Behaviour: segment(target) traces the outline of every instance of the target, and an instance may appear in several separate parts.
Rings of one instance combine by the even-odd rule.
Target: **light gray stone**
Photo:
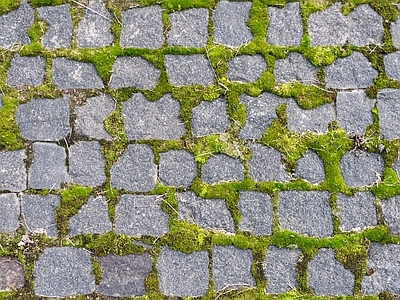
[[[296,161],[296,169],[294,174],[295,176],[308,181],[314,184],[320,184],[325,178],[324,165],[322,160],[315,151],[308,150],[301,158]]]
[[[391,233],[395,235],[400,235],[400,215],[399,211],[400,205],[400,196],[398,195],[397,195],[389,199],[384,199],[380,202],[382,209],[383,217]]]
[[[400,14],[399,14],[395,22],[392,23],[390,29],[392,37],[393,45],[398,49],[400,49]],[[400,9],[400,4],[397,4],[397,8],[399,12]]]
[[[12,193],[0,194],[0,233],[7,233],[11,234],[16,232],[19,227],[20,201],[16,194]],[[1,288],[1,283],[0,286]]]
[[[274,70],[275,81],[278,83],[299,82],[308,85],[316,84],[318,82],[317,78],[316,73],[318,69],[311,64],[304,56],[299,53],[295,52],[290,52],[288,56],[284,59],[277,59],[275,63]]]
[[[257,81],[265,70],[267,65],[263,56],[256,54],[258,55],[242,55],[236,56],[228,63],[228,67],[227,76],[229,81],[249,82],[253,82]]]
[[[26,180],[27,179],[26,170],[24,159],[26,159],[25,150],[18,150],[16,151],[6,151],[0,152],[0,190],[7,191],[16,192],[20,192],[26,189],[27,185]]]
[[[193,155],[185,150],[171,150],[160,154],[159,171],[159,176],[160,180],[163,184],[168,186],[187,187],[189,186],[195,177],[197,172],[196,165]]]
[[[11,258],[3,256],[0,256],[0,291],[14,291],[21,288],[25,285],[25,275],[23,267],[21,263],[15,258]]]
[[[390,53],[384,56],[384,63],[386,74],[388,77],[400,81],[400,66],[399,68],[400,62],[400,51],[396,51],[398,52]]]
[[[15,87],[18,87],[26,85],[31,86],[38,86],[44,83],[45,65],[46,61],[44,57],[38,56],[30,57],[32,56],[21,56],[17,53],[14,55],[7,73],[7,85]]]
[[[0,95],[0,109],[3,108],[3,96],[5,95],[1,94]]]
[[[204,182],[208,184],[214,184],[222,182],[239,181],[244,180],[244,169],[242,164],[239,159],[235,159],[224,154],[216,154],[209,158],[203,165],[201,169],[201,177]]]
[[[398,115],[400,109],[400,105],[398,100],[400,96],[400,90],[396,89],[383,89],[378,92],[377,97],[377,105],[379,118],[380,132],[381,136],[385,139],[391,140],[396,139],[400,137],[400,121]]]

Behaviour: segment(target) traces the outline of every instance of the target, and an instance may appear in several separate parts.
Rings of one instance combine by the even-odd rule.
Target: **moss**
[[[24,144],[23,139],[21,134],[19,128],[16,123],[16,113],[17,109],[18,101],[15,96],[4,95],[2,99],[3,106],[0,110],[0,148],[6,149],[11,151],[15,150],[24,149]]]
[[[14,10],[18,8],[20,6],[21,2],[20,0],[1,0],[0,3],[0,14],[4,14]]]
[[[28,0],[28,3],[34,7],[47,6],[51,6],[60,5],[66,3],[66,1],[64,0]]]

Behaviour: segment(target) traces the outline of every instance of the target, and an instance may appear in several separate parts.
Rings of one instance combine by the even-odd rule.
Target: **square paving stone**
[[[300,53],[294,52],[290,52],[288,56],[284,59],[277,59],[274,66],[274,74],[276,82],[278,83],[299,82],[308,85],[316,84],[318,81],[316,73],[319,70],[315,67],[306,59]]]
[[[283,191],[278,193],[278,209],[279,219],[281,227],[307,236],[326,237],[331,236],[333,232],[332,217],[331,218],[332,211],[329,202],[329,193],[325,191],[296,191]]]
[[[386,73],[388,77],[396,80],[400,81],[400,66],[399,68],[400,62],[400,50],[396,52],[385,55],[384,56],[384,64]]]
[[[27,185],[26,180],[27,179],[26,168],[24,161],[26,159],[25,150],[18,150],[16,151],[6,151],[0,152],[0,190],[7,191],[16,192],[20,192],[26,189]]]
[[[44,249],[43,253],[35,263],[34,270],[34,288],[36,296],[45,297],[65,297],[89,294],[93,293],[95,288],[95,277],[92,271],[92,265],[90,253],[84,249],[80,249],[73,247],[54,247]]]
[[[196,175],[197,170],[195,161],[193,155],[185,150],[171,150],[171,151],[160,153],[159,172],[159,176],[160,180],[163,184],[168,186],[187,187],[191,184]]]
[[[391,140],[396,139],[400,137],[400,120],[399,118],[400,104],[398,100],[400,96],[400,90],[396,89],[383,89],[378,92],[377,97],[377,105],[379,118],[380,132],[381,136],[385,139]]]
[[[7,233],[11,234],[16,232],[19,227],[20,203],[19,199],[16,194],[12,193],[0,194],[0,233]]]
[[[296,161],[296,168],[294,176],[308,181],[314,184],[319,184],[325,179],[324,164],[321,158],[314,151],[308,150],[301,158]]]
[[[17,52],[11,61],[11,64],[8,70],[7,75],[7,85],[15,87],[18,87],[26,85],[31,86],[38,86],[44,83],[45,67],[46,61],[44,57],[38,56],[29,57],[27,56],[20,56]]]
[[[208,184],[214,184],[222,182],[239,181],[244,180],[244,170],[243,165],[239,159],[235,159],[224,154],[217,154],[210,157],[202,167],[201,170],[201,177],[204,182]]]
[[[25,139],[35,141],[56,141],[64,139],[71,132],[70,123],[70,100],[68,95],[63,98],[49,99],[33,99],[29,102],[18,106],[16,116],[16,120],[21,132],[21,134]]]
[[[383,216],[384,220],[388,227],[391,233],[395,235],[400,235],[400,215],[399,211],[400,205],[400,196],[398,195],[389,199],[385,199],[381,200],[380,204],[381,204]]]
[[[208,268],[209,260],[207,251],[196,251],[190,254],[186,254],[179,251],[174,251],[164,246],[158,258],[156,266],[158,273],[160,288],[161,292],[166,296],[189,297],[197,297],[205,295],[208,291],[209,279],[209,272]]]
[[[11,258],[3,256],[0,256],[0,291],[14,291],[21,288],[25,286],[25,276],[22,264],[15,258]]]
[[[398,49],[400,49],[400,14],[398,14],[396,21],[391,24],[390,29],[392,37],[393,45]],[[397,9],[399,12],[400,8],[400,4],[397,4]]]
[[[169,224],[168,226],[169,215],[161,209],[162,195],[156,195],[146,196],[144,195],[122,195],[115,209],[115,229],[116,233],[131,236],[141,236],[145,235],[154,236],[161,236],[165,234],[169,231]]]
[[[165,39],[163,34],[164,28],[162,20],[162,7],[157,5],[139,8],[135,8],[128,10],[122,12],[122,27],[120,41],[121,47],[148,48],[151,49],[157,49],[162,47]]]
[[[135,255],[137,254],[119,256],[115,255],[108,255],[98,258],[102,269],[102,280],[97,287],[97,292],[105,296],[118,297],[129,297],[145,295],[146,292],[145,287],[145,278],[150,272],[152,265],[152,257],[146,253],[142,255]]]
[[[228,67],[227,76],[229,81],[249,82],[253,82],[257,81],[265,70],[267,65],[263,56],[259,55],[240,55],[235,57],[228,63]]]

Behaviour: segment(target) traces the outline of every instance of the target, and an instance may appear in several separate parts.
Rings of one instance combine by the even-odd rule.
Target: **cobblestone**
[[[201,177],[204,182],[208,184],[214,184],[222,182],[236,181],[240,181],[244,179],[244,169],[242,164],[239,159],[235,159],[224,154],[218,154],[209,158],[206,162],[201,169]]]
[[[31,86],[38,86],[44,83],[45,65],[45,58],[39,56],[29,57],[21,56],[16,53],[11,61],[10,67],[7,73],[7,83],[9,86],[18,87],[26,85]]]
[[[392,23],[390,29],[394,46],[398,49],[400,49],[400,16],[399,14],[395,22]],[[399,10],[400,10],[400,6],[398,3],[397,8]]]
[[[171,151],[160,153],[159,174],[160,180],[164,185],[175,186],[180,187],[178,186],[188,187],[196,176],[196,164],[193,156],[188,152],[184,150],[171,150]]]
[[[229,81],[248,82],[253,82],[257,81],[265,70],[267,65],[264,59],[261,55],[256,55],[252,56],[248,55],[240,55],[235,57],[229,62],[228,67],[227,76]]]
[[[24,272],[23,267],[20,262],[16,259],[3,256],[0,256],[0,291],[10,291],[18,289],[24,287],[25,283],[25,276]]]
[[[5,194],[0,194],[0,233],[7,233],[11,234],[15,233],[19,226],[20,205],[20,201],[16,194],[12,193]],[[0,283],[0,290],[2,290],[2,283]],[[0,282],[2,281],[0,278]]]
[[[0,190],[7,191],[16,192],[20,192],[26,189],[27,186],[26,181],[27,178],[26,173],[26,168],[24,163],[24,159],[26,159],[25,150],[18,150],[16,151],[6,151],[0,152]]]
[[[274,72],[275,82],[280,83],[299,82],[308,85],[316,84],[318,82],[316,74],[318,69],[315,67],[299,53],[295,52],[290,52],[288,56],[284,59],[277,59],[274,68]]]
[[[308,150],[302,157],[296,161],[296,168],[294,176],[308,181],[314,184],[320,184],[325,178],[324,165],[322,159],[314,151]]]
[[[383,89],[378,92],[377,99],[377,107],[378,109],[380,133],[383,138],[390,140],[396,139],[400,137],[400,123],[396,112],[400,109],[400,106],[397,100],[400,95],[400,90],[394,89]]]
[[[396,235],[400,235],[400,222],[398,208],[400,204],[400,196],[397,195],[389,199],[383,199],[380,203],[382,208],[383,218],[389,229],[391,233]]]

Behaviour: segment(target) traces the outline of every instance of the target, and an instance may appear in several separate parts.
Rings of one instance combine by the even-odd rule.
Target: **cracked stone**
[[[257,81],[265,70],[267,65],[264,59],[261,55],[240,55],[235,57],[229,62],[228,67],[227,76],[229,81],[248,82],[253,82]]]
[[[30,57],[32,56],[21,56],[17,53],[14,55],[7,73],[7,85],[15,87],[20,87],[25,85],[32,86],[38,86],[44,83],[45,65],[46,61],[44,57],[38,56]]]
[[[20,204],[19,199],[16,194],[12,193],[0,194],[0,233],[6,233],[11,234],[15,233],[19,226]],[[0,277],[0,291],[2,286],[1,279]],[[1,270],[0,273],[1,275]]]
[[[378,92],[377,97],[377,104],[379,119],[379,124],[380,132],[381,136],[385,139],[391,140],[396,139],[400,137],[400,121],[398,116],[398,112],[400,109],[400,105],[398,102],[400,95],[400,90],[396,89],[383,89]]]
[[[14,291],[21,288],[25,286],[25,275],[22,264],[15,258],[11,258],[3,256],[0,256],[0,291]]]
[[[294,176],[308,181],[314,184],[320,184],[325,178],[324,165],[322,159],[314,151],[308,150],[301,158],[296,161],[296,168]]]
[[[194,158],[192,154],[184,150],[171,150],[164,153],[160,153],[159,172],[160,181],[165,185],[169,186],[184,187],[188,187],[196,176],[196,164]]]
[[[239,181],[244,180],[244,169],[242,163],[237,159],[232,158],[224,154],[217,154],[210,157],[202,167],[201,170],[201,177],[204,182],[208,184],[213,184],[222,182]]]
[[[295,52],[290,52],[288,56],[284,59],[277,59],[275,63],[274,70],[274,74],[276,82],[278,83],[299,82],[308,85],[316,84],[318,81],[316,73],[319,70],[311,64],[308,60],[304,58],[302,54]]]
[[[16,151],[6,151],[0,152],[0,190],[4,191],[19,192],[25,190],[27,186],[26,181],[27,177],[26,172],[26,167],[24,161],[26,159],[25,150],[18,150]]]

